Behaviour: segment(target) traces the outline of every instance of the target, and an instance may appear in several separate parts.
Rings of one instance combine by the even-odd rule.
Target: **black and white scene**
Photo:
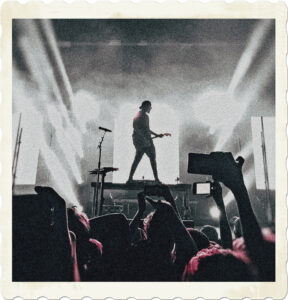
[[[137,282],[189,281],[232,282],[275,281],[275,21],[271,19],[13,19],[13,162],[12,169],[13,215],[12,278],[14,282],[44,281]]]

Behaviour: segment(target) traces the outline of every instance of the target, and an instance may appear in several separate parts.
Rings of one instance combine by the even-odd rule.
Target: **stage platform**
[[[104,185],[104,190],[121,190],[125,191],[136,190],[144,190],[145,185],[153,185],[153,183],[149,181],[150,182],[146,182],[144,181],[142,182],[134,182],[130,184],[120,183],[105,182]],[[173,191],[184,192],[190,192],[191,190],[192,185],[188,184],[179,184],[171,185],[173,184],[168,184],[169,188]],[[91,186],[96,189],[96,182],[91,182]]]

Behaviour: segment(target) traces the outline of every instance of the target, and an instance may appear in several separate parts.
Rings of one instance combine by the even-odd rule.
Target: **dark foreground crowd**
[[[216,173],[214,186],[213,197],[220,212],[220,240],[212,226],[205,226],[200,230],[185,227],[179,215],[173,198],[167,185],[161,186],[164,200],[156,202],[142,192],[138,194],[139,209],[130,224],[123,214],[112,214],[90,219],[75,207],[66,209],[65,201],[50,187],[35,187],[38,195],[22,197],[15,196],[13,200],[13,281],[20,281],[275,281],[275,240],[273,230],[262,231],[255,217],[245,185],[240,164],[228,155],[219,153],[217,157],[224,162],[225,167]],[[233,192],[237,204],[240,218],[234,222],[234,240],[233,240],[222,197],[222,190],[220,181]],[[142,221],[147,203],[155,209]]]

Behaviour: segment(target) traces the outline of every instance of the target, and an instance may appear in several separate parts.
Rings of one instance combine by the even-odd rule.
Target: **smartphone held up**
[[[209,181],[205,182],[197,182],[193,183],[193,194],[196,195],[206,195],[208,196],[212,194],[213,188],[213,183]]]

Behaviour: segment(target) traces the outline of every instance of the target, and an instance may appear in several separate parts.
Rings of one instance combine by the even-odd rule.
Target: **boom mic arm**
[[[112,130],[102,127],[99,127],[99,129],[104,131],[107,132],[112,132]]]
[[[90,174],[96,174],[100,173],[101,174],[111,172],[117,171],[120,169],[118,168],[108,167],[104,167],[102,168],[99,170],[100,169],[95,169],[90,171]]]

